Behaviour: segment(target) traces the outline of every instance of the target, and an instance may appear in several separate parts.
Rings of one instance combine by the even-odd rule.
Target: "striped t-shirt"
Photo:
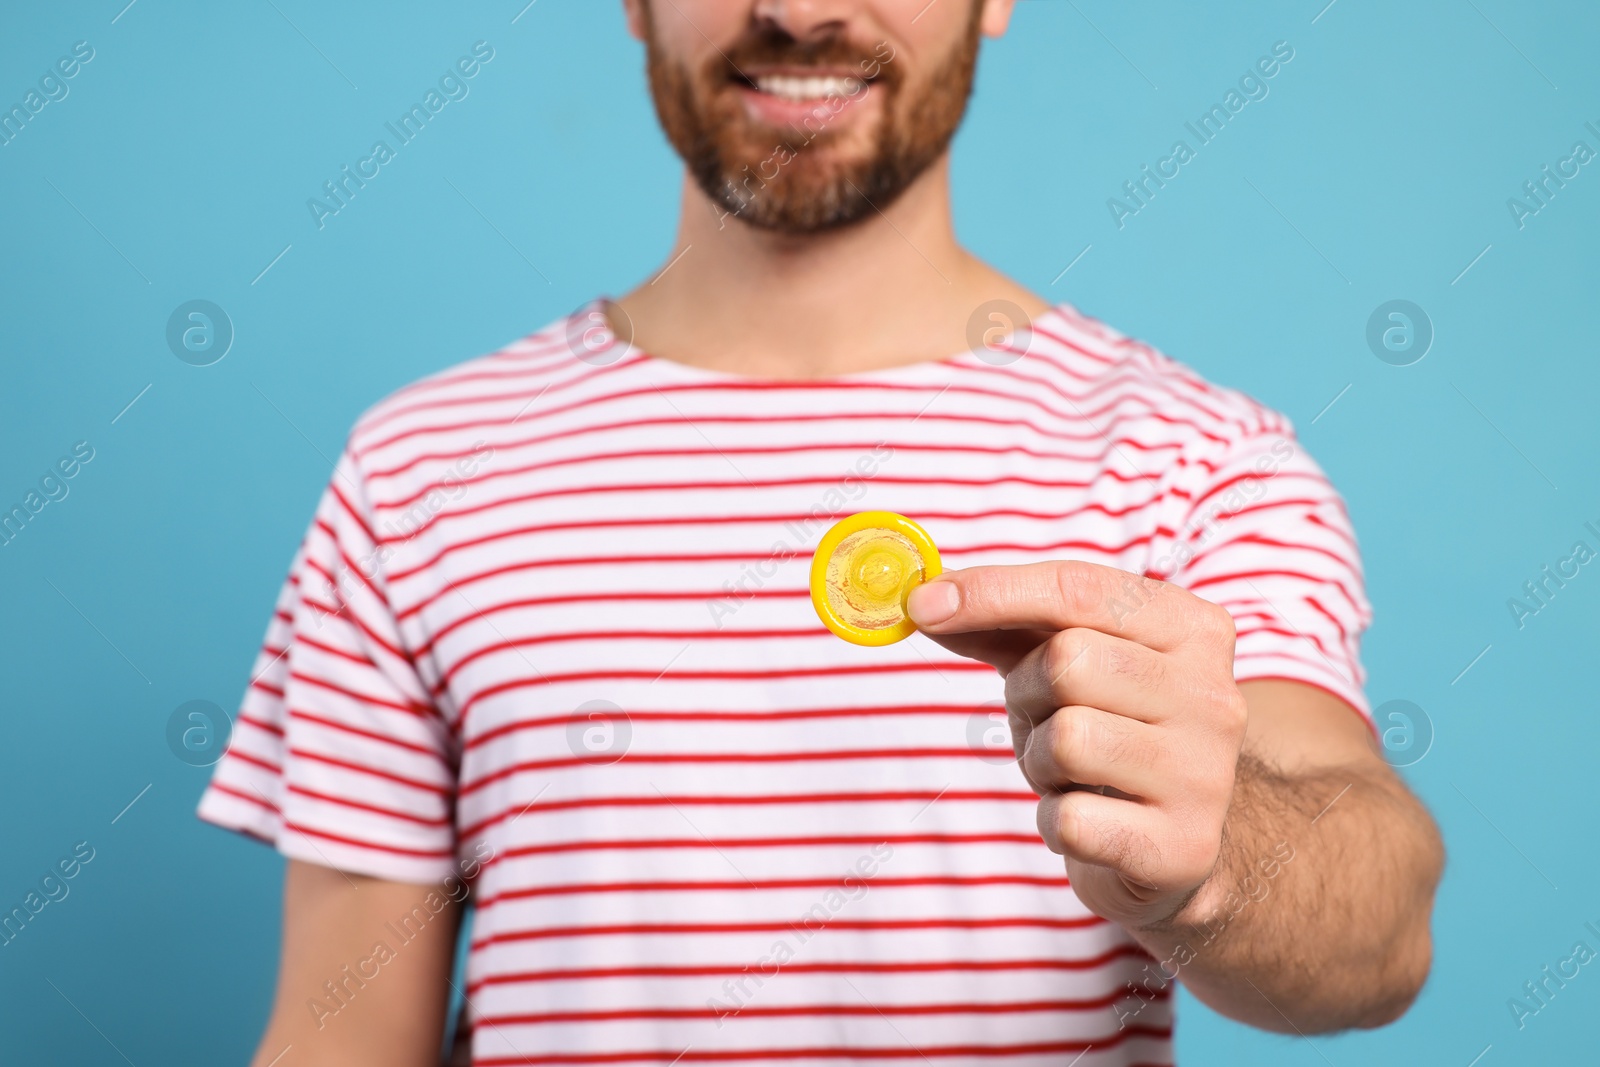
[[[509,346],[398,391],[357,421],[291,568],[225,754],[199,807],[203,819],[265,839],[292,858],[417,884],[418,908],[374,930],[375,948],[306,1006],[330,1027],[357,974],[372,977],[469,877],[476,907],[466,988],[475,1064],[845,1063],[1157,1065],[1172,1062],[1170,986],[1160,989],[1153,962],[1121,928],[1086,911],[1035,827],[1035,800],[1011,758],[1000,675],[916,635],[891,647],[855,647],[827,632],[808,601],[809,555],[834,520],[863,509],[902,512],[930,531],[948,567],[1082,559],[1174,581],[1229,609],[1237,622],[1236,677],[1295,679],[1330,691],[1368,715],[1357,643],[1371,616],[1346,510],[1283,417],[1063,304],[1000,349],[805,382],[763,380],[664,360],[593,328],[594,303]]]

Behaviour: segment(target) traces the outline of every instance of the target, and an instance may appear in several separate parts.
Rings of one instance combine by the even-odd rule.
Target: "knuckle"
[[[1050,721],[1050,755],[1058,767],[1069,772],[1086,766],[1093,752],[1092,726],[1087,715],[1073,708],[1065,708],[1055,712]]]
[[[1228,691],[1229,701],[1229,724],[1232,731],[1242,737],[1247,728],[1250,716],[1249,704],[1235,686],[1230,686]]]
[[[1048,736],[1047,752],[1040,755],[1052,762],[1055,769],[1073,780],[1093,784],[1103,784],[1101,778],[1107,769],[1119,767],[1143,771],[1154,766],[1158,753],[1142,743],[1136,732],[1136,724],[1117,715],[1080,705],[1068,705],[1054,712],[1044,729]]]
[[[1019,752],[1018,766],[1029,786],[1042,795],[1045,791],[1041,784],[1048,780],[1048,768],[1043,765],[1052,758],[1046,751],[1050,747],[1043,742],[1047,735],[1045,727],[1034,727],[1017,741],[1015,732],[1013,746],[1015,751]]]
[[[1053,690],[1057,690],[1070,678],[1080,676],[1087,665],[1091,647],[1089,635],[1083,629],[1073,628],[1058,632],[1047,641],[1044,654],[1044,665]]]
[[[1174,841],[1170,849],[1171,870],[1175,881],[1197,882],[1209,876],[1215,866],[1220,849],[1221,826],[1218,821],[1195,810],[1179,816]]]
[[[1014,669],[1004,677],[1003,691],[1008,721],[1014,724],[1018,721],[1029,721],[1023,710],[1031,706],[1031,702],[1038,693],[1040,688],[1037,671],[1029,669],[1020,670]]]
[[[1078,561],[1059,561],[1055,569],[1057,592],[1063,607],[1074,616],[1082,617],[1098,607],[1099,589],[1095,571],[1088,565]]]
[[[1051,805],[1040,805],[1041,822],[1047,820],[1052,835],[1062,851],[1070,853],[1082,853],[1093,832],[1079,807],[1074,801],[1074,794],[1060,794]]]
[[[1218,605],[1202,600],[1197,628],[1205,638],[1217,644],[1231,647],[1236,639],[1236,625],[1232,615],[1228,610]]]
[[[1206,686],[1203,691],[1206,716],[1227,735],[1242,734],[1248,723],[1249,711],[1247,703],[1235,684],[1230,681]]]

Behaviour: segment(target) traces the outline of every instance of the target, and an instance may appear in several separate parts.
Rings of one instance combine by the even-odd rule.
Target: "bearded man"
[[[1074,309],[1047,301],[964,250],[950,218],[949,147],[970,92],[981,39],[1004,33],[1015,0],[624,0],[662,125],[686,167],[677,242],[655,277],[383,399],[356,423],[285,584],[227,753],[200,805],[203,818],[271,842],[288,857],[279,993],[254,1064],[437,1065],[452,992],[465,1004],[456,1048],[472,1064],[872,1063],[1170,1065],[1175,983],[1227,1016],[1287,1034],[1384,1025],[1406,1011],[1430,969],[1429,919],[1443,855],[1433,823],[1375,746],[1358,645],[1371,614],[1344,505],[1283,417]],[[895,645],[848,645],[819,623],[807,596],[810,555],[834,521],[865,509],[903,513],[930,531],[948,568],[903,601],[918,632]],[[474,909],[463,988],[451,976],[468,891]]]

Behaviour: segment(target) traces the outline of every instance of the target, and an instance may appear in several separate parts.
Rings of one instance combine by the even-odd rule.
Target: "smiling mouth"
[[[850,75],[808,73],[770,72],[735,76],[734,81],[748,89],[791,103],[819,102],[838,97],[851,98],[859,96],[873,80]]]

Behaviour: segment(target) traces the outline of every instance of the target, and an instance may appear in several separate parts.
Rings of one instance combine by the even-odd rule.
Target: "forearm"
[[[1430,913],[1444,857],[1437,832],[1425,809],[1385,767],[1354,766],[1282,773],[1247,753],[1241,756],[1219,858],[1214,873],[1170,920],[1130,932],[1161,962],[1151,966],[1137,995],[1146,996],[1175,976],[1202,1001],[1225,1015],[1264,1029],[1303,1033],[1382,1025],[1402,1015],[1420,989],[1431,963]]]

